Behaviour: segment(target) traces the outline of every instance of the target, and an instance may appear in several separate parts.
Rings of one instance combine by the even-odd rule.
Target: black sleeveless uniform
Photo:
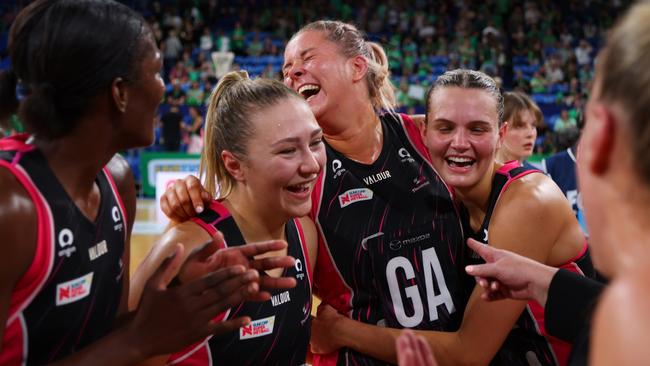
[[[529,301],[525,309],[492,361],[490,365],[566,365],[571,348],[570,344],[547,334],[544,323],[544,310],[536,301]],[[468,227],[465,230],[468,236],[488,245],[489,222],[494,209],[500,197],[512,182],[531,173],[543,173],[538,170],[520,166],[516,160],[502,166],[496,173],[493,182],[487,212],[481,227],[477,232]],[[570,271],[582,274],[594,272],[585,240],[583,249],[579,255],[561,267]],[[470,250],[468,262],[472,264],[480,264],[485,263],[476,253]],[[475,282],[473,278],[469,277],[467,288],[473,289]],[[467,224],[470,220],[464,220]]]
[[[418,129],[407,116],[386,114],[380,118],[384,138],[382,151],[374,163],[367,165],[351,160],[326,145],[327,163],[314,189],[312,214],[321,235],[319,244],[318,263],[315,269],[315,290],[323,300],[351,318],[366,323],[391,327],[449,331],[457,330],[461,322],[467,298],[462,288],[464,249],[461,223],[451,193],[432,167]],[[343,349],[336,355],[317,356],[319,365],[367,365],[384,363],[349,349]]]
[[[111,176],[106,168],[96,176],[96,183],[100,188],[101,201],[96,221],[92,223],[84,216],[67,194],[49,167],[43,154],[33,146],[25,143],[27,137],[25,135],[0,140],[0,167],[10,170],[29,194],[36,208],[38,221],[37,242],[34,258],[30,266],[13,290],[0,355],[0,365],[38,365],[56,361],[86,346],[107,334],[113,325],[121,298],[123,275],[125,270],[122,260],[127,232],[125,212],[122,202]]]
[[[309,346],[312,306],[310,268],[306,245],[300,223],[296,218],[286,224],[285,232],[289,255],[295,258],[296,263],[293,268],[285,269],[283,276],[296,278],[297,286],[291,289],[271,290],[272,299],[265,302],[245,302],[218,317],[223,320],[243,316],[251,316],[252,322],[236,331],[223,335],[209,338],[204,342],[172,355],[170,364],[205,366],[206,365],[277,365],[288,366],[305,364],[306,354]],[[238,246],[246,243],[235,221],[225,206],[214,200],[207,209],[192,220],[213,236],[217,230],[222,232],[228,246]]]

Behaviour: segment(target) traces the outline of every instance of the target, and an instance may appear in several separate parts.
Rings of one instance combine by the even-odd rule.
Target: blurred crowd
[[[202,118],[206,101],[219,76],[232,69],[245,69],[253,76],[281,79],[282,54],[289,37],[302,25],[314,20],[328,18],[352,22],[365,31],[368,39],[380,42],[386,49],[393,81],[398,91],[399,110],[412,114],[423,113],[425,93],[431,83],[444,71],[461,67],[480,70],[494,77],[504,89],[526,92],[539,105],[545,121],[538,125],[536,153],[547,154],[569,147],[578,137],[584,105],[593,75],[594,58],[605,37],[604,31],[630,2],[619,0],[572,0],[566,1],[488,0],[480,2],[457,0],[403,2],[394,0],[378,3],[368,0],[347,2],[340,0],[303,2],[294,0],[241,1],[195,0],[156,1],[132,0],[124,2],[142,12],[150,24],[164,56],[163,76],[167,86],[165,99],[160,108],[156,142],[149,150],[197,153],[201,151]],[[6,32],[16,10],[8,2],[2,5],[0,54],[3,58],[0,68],[6,67]],[[20,131],[20,122],[14,119],[12,130]],[[130,156],[137,160],[137,151]]]

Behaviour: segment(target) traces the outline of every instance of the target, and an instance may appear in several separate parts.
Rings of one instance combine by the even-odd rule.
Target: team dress
[[[391,327],[449,331],[457,330],[461,322],[467,297],[462,288],[464,250],[462,227],[450,190],[434,171],[417,127],[408,116],[387,113],[380,118],[383,131],[383,149],[373,164],[363,164],[347,158],[326,144],[327,163],[317,181],[313,194],[312,216],[319,230],[319,248],[317,264],[315,268],[315,289],[322,300],[353,319],[366,323]],[[371,365],[384,363],[346,348],[336,354],[317,357],[315,363],[331,365]]]
[[[250,324],[241,328],[237,331],[218,336],[211,336],[203,342],[171,356],[170,364],[203,366],[210,365],[269,365],[288,366],[305,364],[310,337],[312,297],[309,259],[305,239],[298,219],[293,219],[286,223],[285,233],[288,246],[288,255],[295,258],[295,266],[284,270],[283,277],[294,277],[298,285],[291,289],[270,290],[272,298],[265,302],[246,302],[220,315],[217,319],[224,320],[248,315],[252,320]],[[228,247],[244,245],[245,241],[233,217],[224,205],[214,200],[207,209],[192,220],[213,236],[217,230],[222,232]]]
[[[544,310],[536,301],[530,301],[492,361],[490,365],[566,365],[571,348],[570,344],[548,335],[544,325]],[[488,245],[489,222],[500,196],[504,193],[512,182],[529,174],[542,173],[538,170],[521,167],[516,160],[504,165],[496,172],[491,189],[487,212],[479,231],[474,231],[467,226],[466,230],[467,236]],[[583,248],[578,256],[559,267],[582,275],[586,273],[591,274],[593,269],[585,241]],[[470,257],[467,261],[473,264],[485,263],[474,251],[468,251]],[[469,277],[468,282],[474,285],[474,279]],[[471,288],[468,283],[467,288]]]
[[[5,325],[0,361],[0,365],[40,365],[56,361],[77,351],[107,334],[113,326],[120,302],[123,286],[123,276],[125,269],[122,261],[127,235],[127,222],[123,204],[110,173],[105,167],[94,179],[100,190],[101,199],[98,213],[95,222],[90,221],[76,206],[50,168],[44,155],[32,145],[26,143],[27,135],[0,140],[0,168],[9,170],[28,193],[36,209],[38,223],[37,240],[34,257],[26,273],[20,278],[12,292],[7,320]]]

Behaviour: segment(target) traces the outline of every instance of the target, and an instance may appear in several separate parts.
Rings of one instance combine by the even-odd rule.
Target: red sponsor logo
[[[273,333],[274,321],[275,315],[270,317],[253,321],[249,324],[240,328],[240,340],[259,337]]]
[[[356,202],[361,201],[371,200],[373,197],[373,191],[369,189],[365,188],[361,188],[359,189],[355,189],[349,190],[339,196],[339,201],[342,208]]]
[[[59,306],[68,304],[84,298],[89,295],[92,284],[93,272],[76,279],[62,283],[57,285],[56,296],[56,305]]]

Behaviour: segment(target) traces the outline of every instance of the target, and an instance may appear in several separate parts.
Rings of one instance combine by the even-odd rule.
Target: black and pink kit
[[[286,223],[285,233],[288,246],[288,255],[295,258],[295,266],[284,270],[283,276],[296,278],[297,286],[291,289],[270,290],[272,298],[265,302],[246,302],[220,315],[217,320],[224,320],[248,315],[252,322],[236,331],[219,336],[210,337],[203,342],[172,355],[169,364],[201,366],[212,365],[305,365],[310,336],[312,297],[309,259],[301,225],[297,219],[293,219]],[[227,247],[244,245],[245,241],[233,217],[224,205],[215,200],[200,214],[191,220],[213,235],[219,230],[223,233]]]
[[[127,233],[125,210],[112,177],[105,167],[98,175],[95,180],[100,190],[101,202],[95,223],[84,216],[65,191],[50,168],[43,154],[32,145],[26,143],[27,136],[22,135],[0,140],[0,168],[9,170],[28,193],[36,209],[38,222],[36,247],[33,261],[13,290],[0,355],[0,365],[39,365],[56,361],[81,349],[107,334],[113,326],[120,302],[123,285],[124,266],[122,261]]]
[[[383,148],[375,162],[368,165],[351,160],[326,145],[327,163],[314,188],[312,214],[320,233],[318,258],[315,270],[315,291],[323,300],[351,318],[366,323],[391,327],[447,331],[457,330],[461,322],[467,298],[462,286],[465,253],[461,223],[451,192],[432,167],[418,128],[408,116],[387,113],[380,117],[383,131]],[[337,354],[316,356],[314,364],[327,365],[376,365],[384,363],[349,349],[343,349]]]
[[[536,301],[530,301],[492,361],[490,365],[520,365],[524,366],[533,365],[566,365],[571,348],[570,344],[547,334],[544,325],[544,310]],[[465,230],[468,236],[488,245],[487,235],[491,216],[500,196],[504,193],[512,182],[529,174],[542,173],[541,171],[520,166],[517,161],[511,161],[498,169],[493,180],[487,212],[481,227],[478,231],[473,231],[469,227]],[[581,274],[594,272],[589,254],[586,240],[583,248],[578,256],[560,267]],[[477,264],[485,263],[474,251],[468,250],[468,263]],[[473,278],[468,278],[468,282],[473,285],[466,288],[472,289],[475,282]]]

